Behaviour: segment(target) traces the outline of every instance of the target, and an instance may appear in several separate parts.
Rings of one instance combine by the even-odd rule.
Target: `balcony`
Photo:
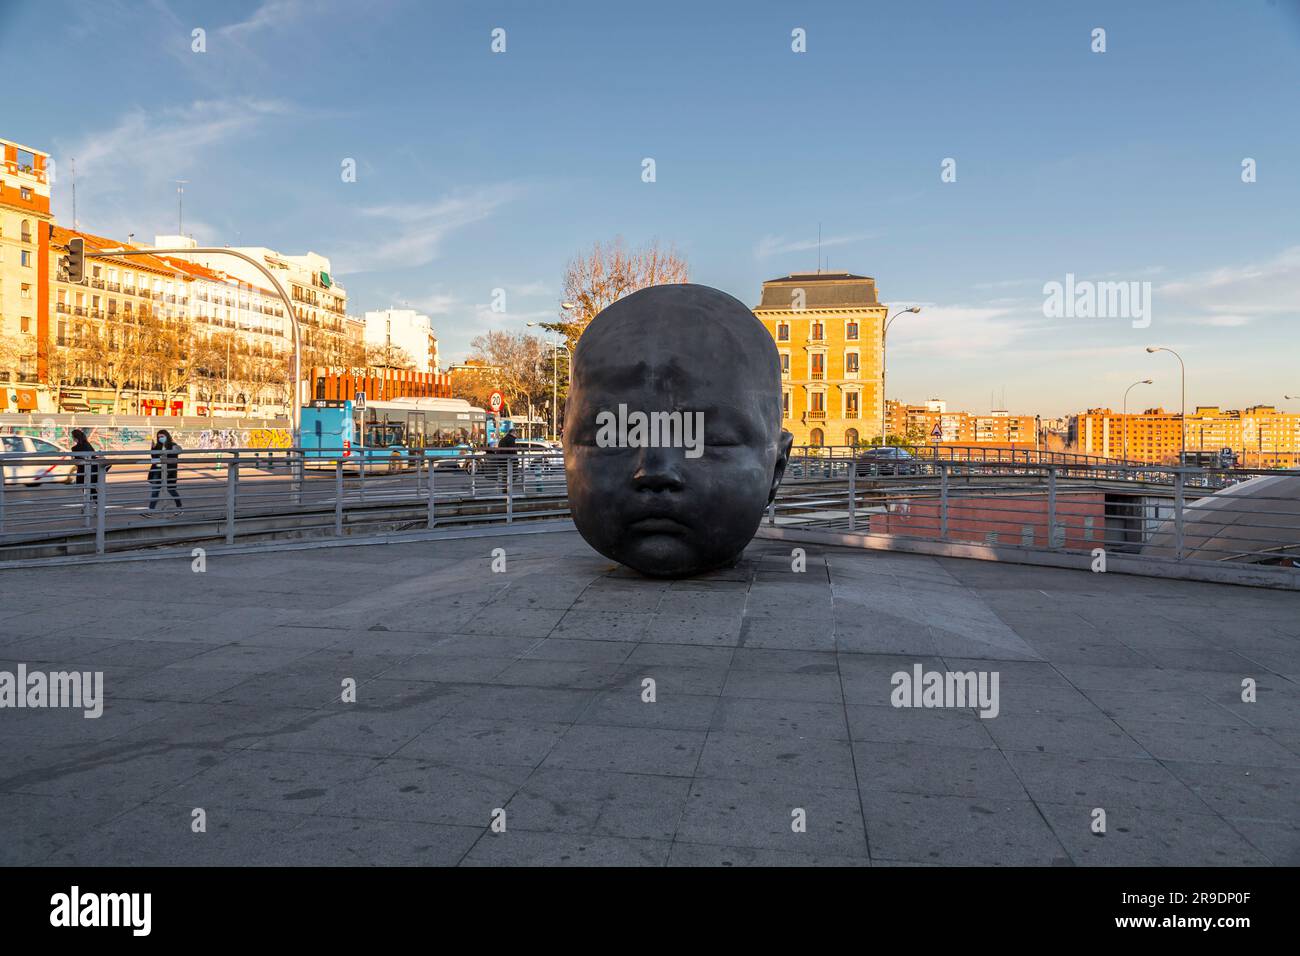
[[[823,381],[825,378],[825,370],[815,369],[810,371],[810,380],[817,381]]]
[[[815,410],[810,410],[805,413],[805,418],[809,420],[826,420],[826,411],[823,409],[813,409]]]
[[[89,285],[93,288],[104,290],[106,285],[105,280],[93,278],[89,280]]]
[[[58,302],[56,305],[56,311],[60,313],[67,314],[69,313],[70,309],[66,302]]]
[[[105,287],[107,291],[114,292],[121,292],[121,287],[119,283],[111,282],[107,283]]]

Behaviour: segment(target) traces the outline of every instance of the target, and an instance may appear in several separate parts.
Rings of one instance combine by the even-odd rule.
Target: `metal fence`
[[[150,451],[112,451],[81,455],[0,454],[0,556],[18,560],[36,545],[79,554],[207,540],[231,542],[260,535],[340,536],[385,528],[432,528],[442,524],[568,515],[567,490],[560,452],[479,453],[451,458],[398,454],[383,458],[290,449],[177,450],[171,462]],[[1099,549],[1133,556],[1294,566],[1300,557],[1300,471],[1273,472],[1143,465],[1075,457],[1061,460],[1025,454],[884,458],[851,449],[801,448],[793,451],[778,497],[767,513],[768,526],[832,531],[892,540],[920,540],[1082,553]]]
[[[0,453],[0,549],[65,540],[93,552],[216,537],[230,543],[248,535],[278,533],[345,535],[369,523],[433,528],[441,521],[506,520],[568,513],[562,457],[550,452],[478,453],[449,457],[396,454],[364,458],[338,450],[232,448],[217,450],[66,452],[56,455]]]
[[[1094,551],[1186,560],[1225,561],[1294,566],[1300,561],[1300,471],[1259,471],[1142,465],[1110,461],[1035,460],[1032,456],[882,459],[845,449],[838,455],[818,449],[795,449],[777,500],[768,510],[768,525],[845,532],[859,535],[1086,553]]]

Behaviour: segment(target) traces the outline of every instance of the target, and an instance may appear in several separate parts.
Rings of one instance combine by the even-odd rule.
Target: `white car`
[[[6,457],[3,463],[3,480],[5,485],[27,485],[36,486],[49,483],[65,483],[73,480],[76,470],[75,462],[70,450],[41,439],[18,435],[0,435],[0,453],[6,455],[25,455],[37,458],[36,462]]]
[[[556,447],[551,443],[538,440],[517,440],[513,447],[516,452],[528,452],[526,459],[529,465],[535,468],[554,469],[563,469],[564,462],[562,449]]]

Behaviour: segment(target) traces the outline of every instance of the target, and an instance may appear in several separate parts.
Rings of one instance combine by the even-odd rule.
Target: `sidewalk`
[[[680,583],[643,579],[600,558],[574,533],[549,533],[210,557],[202,574],[186,558],[1,572],[0,671],[102,670],[106,702],[99,720],[70,709],[0,709],[0,864],[449,864],[1300,865],[1300,598],[1286,592],[807,545],[807,571],[791,572],[791,545],[756,540],[739,568]],[[997,717],[981,718],[974,707],[891,707],[892,676],[921,670],[997,673]],[[1241,702],[1243,679],[1256,681],[1258,702]],[[340,702],[345,680],[356,681],[356,703]],[[196,807],[206,814],[206,833],[191,830]],[[1091,832],[1097,809],[1105,810],[1106,834]],[[505,549],[506,571],[492,571],[495,548]]]

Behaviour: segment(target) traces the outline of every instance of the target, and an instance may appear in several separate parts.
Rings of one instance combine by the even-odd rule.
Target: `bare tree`
[[[575,306],[557,322],[541,324],[545,328],[564,334],[571,349],[588,323],[603,309],[614,302],[638,290],[655,285],[681,283],[690,280],[687,261],[671,247],[662,248],[656,240],[639,249],[628,249],[621,237],[617,237],[610,243],[597,242],[589,252],[575,257],[567,265],[564,278],[564,301]]]
[[[484,374],[488,380],[494,382],[510,405],[512,414],[518,415],[528,403],[540,405],[542,396],[550,394],[549,364],[551,347],[539,337],[520,332],[497,331],[493,330],[472,340],[471,347],[474,351],[471,361],[494,367],[493,371]]]
[[[382,345],[372,345],[367,347],[365,351],[365,365],[369,367],[405,370],[412,370],[416,369],[416,363],[408,351],[401,347],[389,343]]]

